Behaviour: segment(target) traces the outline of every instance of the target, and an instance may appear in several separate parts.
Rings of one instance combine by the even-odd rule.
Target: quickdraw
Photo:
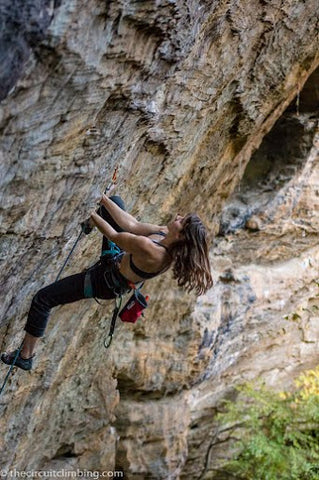
[[[110,346],[112,342],[115,326],[118,314],[120,310],[122,302],[122,294],[121,296],[115,298],[115,307],[113,311],[111,323],[109,333],[105,340],[104,341],[104,345],[107,350]]]

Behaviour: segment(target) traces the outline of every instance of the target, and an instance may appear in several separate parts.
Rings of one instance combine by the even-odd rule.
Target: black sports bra
[[[140,269],[133,263],[132,254],[130,254],[129,259],[130,263],[130,267],[133,272],[140,277],[146,280],[146,279],[150,279],[162,273],[163,269],[157,272],[152,273],[148,272],[146,272]],[[155,240],[152,240],[152,242],[164,248],[168,251],[168,249],[166,246]],[[160,232],[155,232],[149,235],[156,234],[166,237],[165,236],[167,235],[163,232],[159,231]]]

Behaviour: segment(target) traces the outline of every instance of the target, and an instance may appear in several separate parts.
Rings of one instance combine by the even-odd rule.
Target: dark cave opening
[[[219,234],[226,235],[244,227],[248,219],[262,209],[274,198],[278,191],[287,185],[302,169],[313,144],[313,140],[318,123],[319,99],[319,68],[310,75],[301,92],[291,103],[269,133],[265,136],[259,148],[252,156],[246,168],[240,183],[224,208],[221,219]]]
[[[52,460],[63,459],[76,457],[78,456],[74,451],[74,444],[62,444],[58,449],[56,453],[53,457]]]

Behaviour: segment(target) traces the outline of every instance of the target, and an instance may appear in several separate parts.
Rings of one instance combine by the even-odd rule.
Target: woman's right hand
[[[104,193],[103,193],[101,198],[100,203],[101,204],[105,206],[106,205],[108,200],[108,196]]]

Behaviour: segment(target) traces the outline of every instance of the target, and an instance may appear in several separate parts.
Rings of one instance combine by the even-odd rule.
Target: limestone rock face
[[[92,299],[55,309],[38,351],[33,374],[15,371],[1,397],[1,469],[52,469],[123,470],[129,479],[222,479],[222,464],[227,452],[227,434],[216,427],[214,416],[221,399],[232,394],[235,385],[244,380],[261,377],[274,386],[290,386],[298,372],[317,363],[318,347],[319,220],[318,55],[318,2],[240,0],[222,1],[145,1],[50,0],[6,1],[1,2],[1,101],[0,112],[1,158],[1,269],[2,273],[1,330],[2,350],[18,346],[31,299],[38,289],[54,280],[79,231],[79,222],[87,217],[111,177],[115,166],[119,164],[119,190],[129,211],[145,220],[164,223],[176,211],[198,211],[211,230],[214,288],[198,299],[177,289],[170,272],[147,283],[145,289],[152,299],[145,317],[134,325],[118,324],[111,349],[103,349],[113,305],[98,306]],[[76,273],[95,261],[99,253],[100,234],[94,233],[81,240],[65,274]]]

